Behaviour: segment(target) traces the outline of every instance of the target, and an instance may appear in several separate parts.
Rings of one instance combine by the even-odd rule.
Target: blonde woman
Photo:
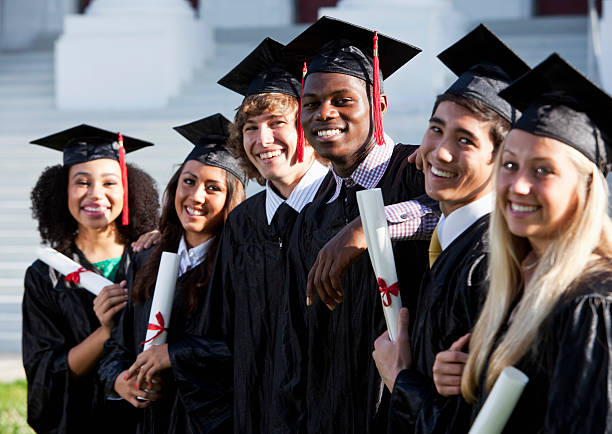
[[[555,54],[499,94],[524,113],[510,132],[497,161],[497,200],[491,223],[490,287],[485,305],[472,334],[467,362],[461,380],[461,391],[465,399],[473,404],[473,417],[477,414],[503,368],[515,365],[531,379],[504,429],[507,433],[548,432],[612,432],[612,390],[610,357],[612,342],[612,225],[608,215],[606,175],[611,156],[607,139],[612,99],[593,85]],[[436,381],[439,390],[442,382],[439,377]]]

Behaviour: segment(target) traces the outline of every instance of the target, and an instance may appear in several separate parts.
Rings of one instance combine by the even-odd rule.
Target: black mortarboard
[[[119,161],[119,152],[118,133],[105,130],[84,124],[80,125],[30,142],[30,143],[61,151],[63,151],[63,162],[64,166],[68,166],[98,159],[107,158]],[[123,136],[123,143],[126,153],[145,147],[154,145],[152,143],[127,136]]]
[[[374,31],[350,23],[326,16],[324,16],[309,27],[286,46],[285,51],[300,59],[308,62],[308,74],[318,72],[340,73],[357,77],[369,83],[373,83],[373,45]],[[379,67],[383,79],[387,78],[421,51],[419,48],[379,33],[378,38],[378,47]]]
[[[226,143],[229,137],[229,128],[232,123],[222,115],[218,113],[217,114],[180,126],[174,127],[175,130],[195,145],[194,149],[190,152],[184,161],[194,160],[198,161],[206,165],[218,167],[228,171],[238,178],[245,187],[247,180],[247,175],[238,162],[226,147]]]
[[[570,65],[556,53],[554,53],[528,73],[499,94],[523,113],[513,127],[533,134],[556,139],[578,150],[597,165],[605,175],[610,171],[612,159],[612,98]]]
[[[261,42],[256,48],[233,69],[217,82],[219,84],[246,97],[251,95],[265,93],[278,93],[287,94],[299,98],[300,94],[301,68],[298,62],[283,54],[282,50],[284,45],[268,37]]]
[[[530,70],[529,66],[502,41],[484,25],[481,24],[461,39],[438,55],[439,59],[454,73],[459,77],[445,93],[463,96],[479,100],[488,107],[510,122],[514,122],[520,114],[506,101],[497,94],[507,87],[510,83]]]

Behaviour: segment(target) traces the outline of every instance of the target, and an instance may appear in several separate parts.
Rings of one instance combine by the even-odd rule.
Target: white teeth
[[[436,168],[432,166],[431,168],[431,172],[438,177],[451,178],[456,176],[454,173],[437,169]]]
[[[532,212],[537,210],[539,208],[536,206],[531,206],[521,205],[511,202],[511,209],[516,212]]]
[[[331,129],[329,130],[321,130],[317,131],[317,136],[322,137],[328,137],[340,134],[341,130],[339,129]]]
[[[103,208],[101,207],[84,207],[84,210],[90,212],[99,212],[103,211]]]
[[[259,158],[262,159],[268,159],[281,155],[282,151],[280,150],[276,150],[274,151],[270,151],[259,154]]]
[[[188,214],[198,216],[202,216],[204,215],[204,211],[203,210],[199,210],[191,207],[186,207]]]

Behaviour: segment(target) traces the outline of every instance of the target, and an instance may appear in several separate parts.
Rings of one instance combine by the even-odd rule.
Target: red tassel
[[[119,155],[119,162],[121,170],[123,191],[123,200],[122,221],[122,225],[126,226],[129,224],[128,185],[127,170],[125,153],[125,149],[123,143],[123,137],[121,133],[118,133]]]
[[[304,134],[300,119],[301,117],[301,110],[302,98],[304,83],[305,76],[307,72],[307,66],[305,61],[303,65],[300,93],[300,97],[297,115],[296,121],[297,139],[296,152],[297,162],[303,162],[304,152]]]
[[[382,121],[380,86],[379,68],[378,47],[378,32],[374,31],[373,50],[373,106],[374,129],[376,141],[378,145],[384,145],[385,143]]]

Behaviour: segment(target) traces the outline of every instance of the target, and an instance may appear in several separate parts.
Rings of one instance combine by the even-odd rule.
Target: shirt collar
[[[439,239],[442,250],[446,249],[454,240],[478,220],[482,217],[492,212],[494,204],[494,197],[493,193],[489,193],[481,198],[457,209],[447,216],[442,216],[439,221],[437,229]]]
[[[309,203],[313,200],[323,180],[329,171],[328,167],[315,160],[314,162],[292,191],[286,200],[277,194],[272,187],[269,181],[266,184],[266,202],[265,200],[267,223],[270,225],[280,205],[284,202],[298,213]]]
[[[353,185],[357,184],[366,189],[374,188],[379,183],[385,172],[393,152],[395,142],[385,132],[385,144],[381,145],[375,145],[364,159],[350,176],[346,178],[340,177],[332,168],[332,172],[336,183],[336,188],[334,194],[327,203],[335,201],[338,197],[343,183],[346,183],[348,187],[352,187]]]
[[[185,239],[183,234],[181,238],[177,252],[180,257],[178,278],[179,277],[191,269],[201,264],[205,260],[212,241],[215,238],[213,237],[201,244],[190,249],[188,249]]]

